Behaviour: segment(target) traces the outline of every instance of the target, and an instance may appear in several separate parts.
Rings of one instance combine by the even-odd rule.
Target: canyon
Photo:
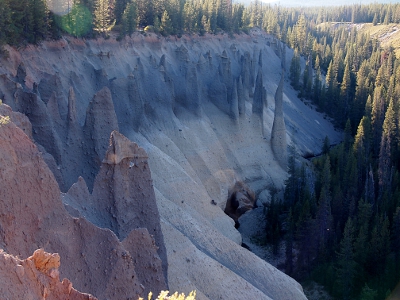
[[[269,190],[283,191],[286,176],[287,147],[291,145],[300,156],[318,155],[326,135],[332,143],[338,143],[342,137],[325,116],[317,112],[310,104],[300,100],[287,80],[292,51],[273,37],[255,29],[248,34],[163,37],[150,33],[136,33],[119,41],[115,38],[87,40],[68,37],[18,49],[6,46],[8,57],[0,59],[0,97],[3,103],[0,107],[0,183],[0,247],[10,255],[29,257],[39,247],[50,253],[59,253],[61,260],[60,275],[69,279],[77,290],[91,294],[99,299],[133,299],[166,289],[187,293],[196,289],[197,299],[305,299],[301,285],[242,246],[242,239],[233,219],[224,213],[230,190],[239,183],[244,183],[257,200],[268,201]]]

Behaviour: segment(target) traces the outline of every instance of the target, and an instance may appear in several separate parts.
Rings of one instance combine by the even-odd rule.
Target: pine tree
[[[96,4],[95,1],[97,0],[80,0],[81,4],[85,6],[93,16],[94,13]]]
[[[382,133],[382,129],[384,118],[385,113],[384,92],[382,86],[377,86],[374,91],[374,94],[372,106],[372,113],[371,111],[372,116],[373,140],[373,154],[378,157],[379,151],[379,147],[381,139]]]
[[[323,186],[320,195],[317,213],[315,223],[316,228],[315,235],[318,242],[317,243],[319,259],[323,261],[328,257],[328,253],[329,251],[328,246],[332,228],[331,202],[330,194],[327,190],[325,186]]]
[[[400,207],[397,207],[395,212],[393,216],[392,235],[392,241],[393,249],[395,252],[396,260],[397,264],[400,264],[400,233],[399,235],[400,229]]]
[[[330,159],[328,155],[325,160],[320,180],[321,184],[321,189],[318,204],[318,206],[315,223],[315,232],[316,238],[318,242],[318,248],[319,254],[322,259],[326,258],[327,253],[328,249],[327,246],[329,242],[331,235],[332,225],[331,202],[331,193],[330,189],[331,185],[331,170]]]
[[[167,11],[165,10],[162,16],[161,22],[161,26],[160,30],[163,35],[165,36],[170,35],[173,31],[172,23],[169,16]]]
[[[392,162],[394,143],[397,131],[396,121],[395,117],[395,113],[393,107],[393,99],[391,99],[390,103],[385,115],[385,119],[383,125],[383,131],[380,145],[379,160],[379,166],[378,170],[380,191],[380,195],[383,195],[383,192],[391,186],[392,168]]]
[[[342,239],[340,243],[340,249],[337,255],[337,271],[336,269],[337,282],[341,296],[341,299],[352,299],[354,280],[356,273],[356,263],[354,260],[354,251],[353,247],[354,237],[354,226],[350,217],[346,223]]]
[[[114,13],[114,15],[116,22],[117,25],[124,23],[123,16],[127,8],[128,4],[137,3],[131,0],[115,0]]]
[[[338,84],[337,77],[337,73],[336,73],[334,64],[332,59],[329,65],[327,72],[326,79],[327,87],[326,98],[327,96],[329,103],[328,101],[327,108],[328,110],[334,108],[334,110],[337,110],[337,105],[334,105],[333,100],[337,98]]]
[[[290,147],[290,151],[291,153],[288,160],[288,175],[289,175],[285,182],[285,190],[284,194],[285,204],[289,207],[295,205],[298,198],[299,191],[298,190],[298,174],[296,166],[296,162],[295,149],[292,147]]]
[[[130,37],[135,30],[136,30],[137,24],[137,11],[136,2],[132,1],[127,4],[127,5],[125,10],[122,16],[122,20],[123,30],[124,34],[128,34]]]
[[[351,116],[353,124],[357,124],[363,116],[364,112],[365,104],[367,100],[369,93],[370,86],[368,76],[369,70],[367,60],[364,60],[361,65],[357,73],[356,80],[355,102],[353,105],[352,114]]]
[[[342,113],[340,114],[342,121],[343,122],[348,116],[349,109],[350,105],[351,82],[349,64],[348,62],[345,66],[343,78],[340,89],[340,105],[342,109]]]
[[[374,205],[376,196],[375,193],[375,180],[371,164],[369,167],[369,171],[368,169],[367,172],[365,183],[365,187],[364,189],[365,193],[365,200]]]
[[[366,174],[368,165],[370,160],[370,152],[372,144],[372,134],[371,123],[368,117],[364,116],[360,122],[357,131],[356,135],[354,139],[353,147],[353,151],[356,156],[357,160],[357,166],[359,174],[358,185],[361,187],[363,184],[365,179],[364,174]]]
[[[318,54],[315,60],[315,73],[313,87],[313,101],[323,109],[323,104],[321,101],[321,76],[320,59]]]
[[[160,18],[159,20],[158,16],[155,16],[154,18],[153,25],[153,29],[156,34],[160,33],[161,23]]]
[[[137,4],[138,21],[139,25],[140,26],[145,27],[149,25],[153,25],[154,19],[155,21],[154,5],[154,1],[152,0],[146,1],[148,0],[135,0]]]
[[[286,221],[288,227],[285,240],[285,252],[286,256],[285,263],[285,273],[289,275],[293,274],[293,268],[294,248],[294,224],[292,211],[291,207]]]
[[[312,67],[311,55],[309,55],[303,74],[302,94],[304,97],[309,98],[311,97],[312,83],[313,76]]]
[[[29,5],[29,17],[31,20],[30,26],[27,30],[29,31],[28,36],[28,42],[35,44],[44,39],[45,39],[48,32],[48,13],[47,9],[46,4],[43,0],[30,0]]]
[[[295,49],[293,57],[291,61],[290,70],[290,75],[291,85],[295,88],[293,89],[299,90],[300,86],[299,84],[300,82],[301,70],[300,61],[300,57],[298,52],[297,49]]]
[[[232,7],[232,29],[235,33],[239,33],[242,28],[243,28],[243,24],[244,6],[243,4],[239,4],[235,3]]]
[[[369,244],[371,248],[369,252],[368,267],[370,273],[376,275],[380,274],[384,271],[386,259],[390,251],[390,237],[389,222],[388,217],[378,216],[375,219],[375,224],[372,231],[371,235],[371,239]]]
[[[32,25],[32,17],[29,11],[29,4],[28,0],[8,0],[8,6],[11,13],[11,19],[10,26],[8,26],[7,38],[8,42],[13,45],[18,45],[26,39],[31,38],[27,36]]]
[[[354,259],[361,267],[365,265],[367,258],[368,253],[366,250],[368,247],[369,233],[370,227],[369,227],[372,214],[372,204],[365,200],[361,199],[358,205],[358,210],[356,222],[356,233],[357,235],[354,244]]]
[[[306,51],[307,39],[307,29],[305,16],[303,13],[299,18],[295,26],[294,27],[296,39],[297,41],[294,46],[299,48],[300,53],[307,55]]]
[[[328,136],[325,136],[323,143],[322,150],[322,154],[328,154],[330,149],[330,141]]]
[[[347,119],[347,121],[345,125],[344,132],[344,141],[343,139],[344,149],[347,154],[350,149],[353,142],[352,131],[350,119]]]
[[[109,4],[108,0],[97,0],[96,5],[95,3],[94,20],[94,29],[100,33],[104,36],[106,36],[112,23],[110,12]]]
[[[184,21],[183,18],[183,9],[185,2],[186,1],[180,0],[171,0],[166,3],[166,9],[170,18],[171,22],[171,26],[173,30],[173,34],[179,33],[182,32],[183,28]],[[207,3],[204,3],[203,10],[207,5]]]
[[[9,27],[11,24],[11,11],[8,4],[5,0],[0,0],[0,29],[1,27],[0,34],[0,55],[1,53],[1,47],[8,42],[9,42],[8,38],[9,34]]]
[[[183,11],[184,21],[184,30],[189,33],[193,31],[195,26],[195,21],[194,14],[195,16],[194,10],[193,3],[189,1],[185,3]]]
[[[301,206],[300,214],[296,223],[296,235],[295,235],[297,243],[296,243],[298,251],[297,260],[296,264],[300,271],[309,271],[311,268],[313,258],[314,259],[317,252],[317,246],[318,240],[316,239],[316,235],[309,233],[314,231],[315,225],[313,219],[312,219],[310,203],[307,199]]]

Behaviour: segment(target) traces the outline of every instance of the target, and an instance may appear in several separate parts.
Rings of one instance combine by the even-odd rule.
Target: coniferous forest
[[[283,202],[273,199],[267,210],[266,240],[279,252],[278,244],[285,243],[286,261],[283,270],[299,281],[314,280],[323,285],[330,294],[338,299],[385,299],[400,281],[400,62],[393,47],[383,48],[377,40],[359,30],[357,24],[370,23],[374,25],[400,23],[400,4],[376,4],[304,9],[271,6],[255,0],[248,7],[228,0],[86,0],[0,0],[0,45],[22,46],[29,43],[36,44],[45,39],[57,39],[66,33],[76,37],[93,38],[100,35],[106,37],[113,31],[121,38],[141,28],[165,35],[200,34],[225,32],[230,34],[246,32],[253,27],[259,27],[276,36],[294,50],[289,72],[291,84],[305,101],[312,101],[318,110],[327,114],[344,133],[344,141],[332,148],[327,138],[321,146],[322,155],[307,164],[301,163],[293,150],[289,159],[288,176]],[[4,49],[1,55],[8,55]]]

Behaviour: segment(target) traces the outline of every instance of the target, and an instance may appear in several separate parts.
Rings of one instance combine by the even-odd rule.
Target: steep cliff
[[[10,254],[26,258],[38,248],[43,248],[49,252],[56,252],[68,262],[60,266],[60,274],[70,279],[79,290],[95,295],[100,299],[111,298],[115,299],[128,298],[136,299],[151,290],[158,292],[167,287],[165,283],[161,265],[162,263],[157,253],[157,247],[145,224],[140,224],[141,229],[131,227],[131,232],[124,237],[122,244],[113,232],[97,227],[83,218],[73,218],[65,209],[61,200],[61,194],[54,176],[44,161],[41,154],[26,134],[10,120],[25,119],[12,111],[4,103],[0,108],[0,217],[0,247]],[[153,210],[153,220],[157,220],[157,210]],[[103,182],[109,184],[106,177]]]
[[[136,34],[119,42],[114,39],[81,40],[67,37],[59,41],[44,43],[37,47],[30,46],[20,51],[7,47],[11,56],[0,64],[0,97],[15,110],[27,115],[32,124],[33,137],[41,148],[63,192],[67,193],[63,198],[71,214],[83,216],[95,224],[111,229],[121,239],[129,236],[129,230],[141,222],[136,223],[135,214],[149,215],[155,208],[146,206],[148,199],[154,199],[152,192],[148,190],[141,196],[143,186],[119,179],[121,173],[134,181],[150,167],[165,247],[166,259],[161,248],[158,252],[164,265],[168,264],[167,274],[169,288],[187,293],[196,288],[199,299],[238,298],[259,299],[304,299],[301,286],[292,279],[240,246],[242,237],[234,227],[234,221],[223,213],[228,196],[228,191],[238,180],[246,183],[257,196],[264,190],[273,187],[281,189],[287,174],[280,157],[271,142],[275,105],[274,96],[281,78],[281,69],[290,59],[291,52],[272,37],[256,30],[249,35],[238,35],[233,38],[223,35],[187,36],[162,38],[153,34]],[[341,138],[324,116],[302,103],[284,78],[281,82],[282,114],[278,114],[286,126],[278,135],[288,144],[293,144],[300,154],[318,153],[326,134],[333,143]],[[115,164],[103,159],[111,132],[116,129],[147,152],[149,163],[136,162],[134,153]],[[161,237],[156,223],[153,231],[157,243]],[[115,134],[111,144],[117,145],[119,138]],[[107,178],[109,186],[101,183]]]

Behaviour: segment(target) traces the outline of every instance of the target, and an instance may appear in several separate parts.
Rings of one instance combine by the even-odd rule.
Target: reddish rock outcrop
[[[0,125],[0,247],[10,254],[22,257],[27,257],[37,249],[42,248],[49,252],[56,252],[69,263],[60,266],[60,274],[70,279],[79,290],[95,295],[100,299],[137,299],[140,295],[144,296],[144,289],[151,287],[156,293],[158,288],[153,289],[153,284],[150,279],[146,280],[146,288],[138,277],[145,278],[145,275],[138,276],[135,267],[135,260],[141,259],[140,265],[152,266],[153,271],[152,276],[155,287],[161,286],[166,287],[156,246],[150,242],[152,238],[143,228],[137,233],[129,234],[124,242],[126,249],[114,233],[107,229],[101,229],[84,219],[71,217],[65,209],[62,203],[58,186],[52,173],[47,166],[37,148],[23,131],[8,119],[3,117]],[[146,255],[130,254],[128,247],[132,252],[141,253],[145,251]],[[147,242],[143,244],[140,235],[144,236]],[[131,249],[136,244],[135,251]]]
[[[11,107],[5,104],[0,104],[0,115],[3,116],[7,116],[9,117],[11,122],[12,122],[21,129],[22,129],[27,136],[32,139],[32,126],[27,116],[21,113],[12,111]]]
[[[60,282],[59,272],[60,262],[60,257],[57,253],[53,254],[47,253],[42,249],[38,249],[31,256],[24,260],[8,254],[0,249],[0,288],[1,298],[4,299],[57,300],[67,300],[71,299],[78,300],[97,300],[91,294],[81,293],[72,287],[72,283],[68,279],[64,279]]]

